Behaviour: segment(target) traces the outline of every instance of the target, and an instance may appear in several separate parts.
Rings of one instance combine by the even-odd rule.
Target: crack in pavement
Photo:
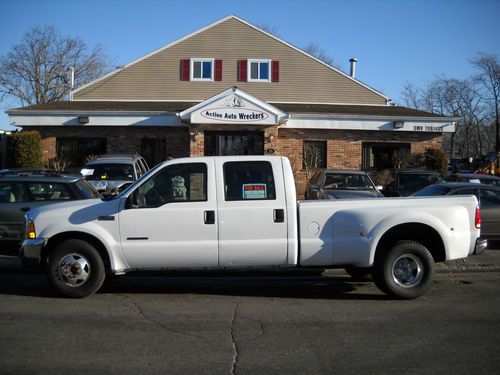
[[[147,316],[144,310],[138,303],[128,296],[124,295],[117,295],[125,300],[130,301],[127,305],[123,300],[122,306],[127,307],[133,306],[140,316],[145,320],[167,331],[177,334],[189,337],[199,339],[203,337],[190,334],[177,330],[171,328]],[[126,324],[121,323],[111,314],[110,314],[113,320],[118,323],[129,328]]]
[[[239,304],[240,303],[236,303],[234,307],[233,312],[230,329],[231,341],[233,352],[233,359],[231,369],[231,375],[234,375],[235,373],[238,361],[238,348],[234,333],[234,324],[236,319],[237,311]]]

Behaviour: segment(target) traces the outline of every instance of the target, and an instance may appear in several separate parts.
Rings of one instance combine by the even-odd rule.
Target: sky
[[[53,25],[64,36],[80,37],[89,47],[101,44],[116,66],[122,66],[232,14],[258,26],[273,30],[280,38],[301,49],[313,41],[345,72],[349,71],[349,58],[357,58],[356,78],[392,99],[395,104],[403,104],[401,93],[407,81],[421,87],[441,75],[452,78],[463,79],[474,73],[469,61],[479,53],[484,52],[500,56],[500,0],[237,0],[0,0],[0,56],[5,55],[34,26]],[[0,104],[0,129],[11,130],[9,118],[3,113],[6,109],[20,106],[15,102],[3,100]]]

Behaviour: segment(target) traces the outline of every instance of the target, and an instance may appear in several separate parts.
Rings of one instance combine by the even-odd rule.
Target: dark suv
[[[384,187],[382,191],[384,195],[389,197],[408,196],[429,185],[447,182],[446,180],[440,173],[436,171],[412,169],[398,169],[389,171],[389,178]]]
[[[99,193],[81,176],[70,176],[47,171],[1,170],[0,175],[0,255],[16,255],[24,236],[25,229],[24,214],[29,210],[43,205],[74,200],[96,198],[100,197]]]

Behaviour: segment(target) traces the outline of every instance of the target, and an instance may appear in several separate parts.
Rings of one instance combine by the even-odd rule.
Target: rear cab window
[[[276,200],[275,184],[272,167],[270,163],[265,161],[253,161],[251,162],[227,162],[223,164],[224,182],[224,195],[226,201],[266,200]]]

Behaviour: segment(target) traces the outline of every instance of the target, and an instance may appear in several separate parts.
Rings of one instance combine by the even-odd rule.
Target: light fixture
[[[78,118],[78,122],[81,124],[85,124],[89,123],[89,117],[87,116],[79,116]]]
[[[403,128],[404,124],[404,122],[402,121],[394,121],[394,127],[395,129],[399,129]]]
[[[195,142],[198,141],[200,134],[198,128],[191,128],[190,131],[191,140]]]
[[[272,143],[274,139],[274,137],[271,133],[271,135],[265,137],[265,143]]]

